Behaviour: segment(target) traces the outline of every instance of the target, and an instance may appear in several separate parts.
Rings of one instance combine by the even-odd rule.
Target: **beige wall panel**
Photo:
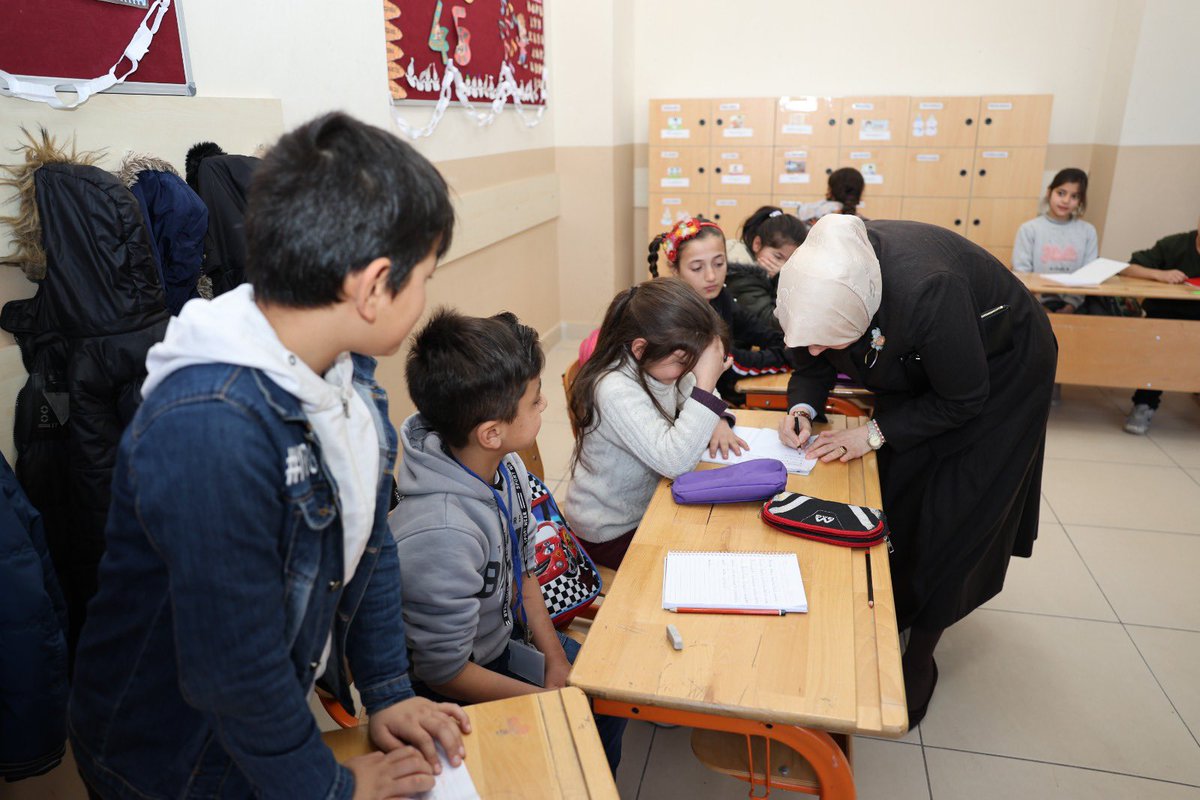
[[[838,161],[838,147],[807,147],[789,146],[774,148],[772,176],[774,185],[773,192],[778,195],[813,196],[823,199],[827,184],[828,175],[839,166]]]
[[[909,109],[909,98],[904,96],[874,96],[870,97],[847,97],[843,99],[842,112],[842,126],[840,143],[842,148],[865,148],[904,147],[908,143],[909,135],[908,115]]]
[[[1043,167],[1045,163],[1045,147],[981,147],[976,150],[972,183],[972,196],[996,198],[1037,197],[1044,194],[1043,179]]]
[[[652,145],[693,146],[705,146],[710,142],[709,100],[697,99],[661,99],[652,101],[649,124],[649,141]]]
[[[710,144],[714,147],[724,147],[732,145],[738,147],[760,146],[769,147],[773,142],[775,119],[775,100],[771,98],[725,98],[712,100],[709,115],[711,130]]]
[[[705,193],[709,190],[711,169],[709,149],[700,147],[676,147],[669,145],[651,145],[649,149],[648,178],[648,189],[655,192]]]
[[[967,228],[969,198],[928,198],[906,197],[902,201],[900,217],[905,220],[919,221],[940,226],[964,235]]]
[[[970,203],[969,212],[969,222],[966,235],[969,239],[986,247],[1012,247],[1017,230],[1021,224],[1037,215],[1038,211],[1038,200],[1034,198],[999,199],[973,198]]]
[[[909,147],[975,147],[979,124],[980,97],[913,97],[909,103]]]
[[[1102,255],[1116,259],[1127,259],[1132,252],[1152,246],[1159,238],[1174,233],[1196,229],[1200,212],[1200,144],[1188,146],[1121,147],[1116,154],[1111,195],[1107,206],[1101,250]],[[1098,208],[1088,212],[1087,219],[1095,220],[1101,212]]]
[[[968,148],[930,148],[910,146],[907,152],[903,194],[907,197],[967,197],[971,194],[972,170],[975,150]]]
[[[993,95],[982,97],[980,111],[981,123],[977,143],[979,147],[992,147],[1043,146],[1048,140],[1053,99],[1052,95]]]
[[[715,143],[710,149],[709,161],[712,171],[709,186],[710,193],[726,195],[733,194],[769,194],[774,181],[772,166],[774,152],[772,148],[731,146],[732,143]]]
[[[864,196],[898,196],[903,195],[908,154],[905,149],[893,147],[874,147],[857,146],[840,148],[839,167],[854,167],[863,173],[865,183]]]
[[[775,141],[776,146],[799,147],[837,147],[840,140],[840,133],[842,102],[840,98],[809,96],[789,96],[778,99],[775,112]]]
[[[772,199],[770,195],[762,194],[714,194],[710,199],[710,215],[721,227],[728,238],[734,237],[747,217],[760,207],[771,203]]]

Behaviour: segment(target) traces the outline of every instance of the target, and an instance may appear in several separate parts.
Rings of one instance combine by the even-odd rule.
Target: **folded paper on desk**
[[[434,788],[426,792],[415,795],[420,800],[482,800],[464,763],[456,767],[451,766],[443,749],[438,745],[437,750],[443,771],[436,777]]]
[[[1129,263],[1105,258],[1099,258],[1071,273],[1061,274],[1045,274],[1041,276],[1048,280],[1065,286],[1076,287],[1087,287],[1098,286],[1106,280],[1128,267]]]
[[[737,457],[731,452],[728,458],[709,457],[706,450],[700,461],[724,465],[732,465],[756,459],[775,459],[783,463],[788,473],[808,476],[817,463],[817,459],[807,458],[803,453],[785,445],[780,441],[778,432],[772,429],[743,426],[735,426],[732,431],[750,446]],[[810,444],[815,435],[808,440]]]
[[[804,612],[808,610],[806,596],[797,558],[794,553],[715,552],[670,551],[665,558],[663,588],[663,609],[759,610],[791,612]]]

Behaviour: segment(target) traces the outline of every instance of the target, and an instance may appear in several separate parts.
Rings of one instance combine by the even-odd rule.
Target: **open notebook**
[[[744,450],[740,456],[736,456],[731,452],[729,458],[710,457],[706,449],[700,461],[723,465],[730,465],[752,460],[766,458],[777,459],[783,463],[787,472],[804,476],[809,475],[816,464],[818,459],[809,459],[801,452],[781,444],[777,430],[743,426],[735,426],[732,431],[749,445],[750,450]]]
[[[669,551],[665,559],[663,589],[663,609],[762,610],[792,612],[806,612],[808,608],[797,556],[793,553]]]

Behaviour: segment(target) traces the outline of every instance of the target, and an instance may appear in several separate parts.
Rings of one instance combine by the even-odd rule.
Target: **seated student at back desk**
[[[525,567],[531,560],[536,528],[527,471],[516,451],[534,445],[545,405],[541,377],[544,359],[536,331],[507,313],[476,319],[442,309],[417,336],[408,357],[406,379],[418,411],[401,425],[403,455],[397,485],[402,498],[390,519],[400,561],[404,621],[413,662],[414,688],[422,696],[476,703],[564,687],[579,645],[553,627],[536,577]],[[595,720],[612,770],[619,764],[624,721],[600,716]]]
[[[1120,275],[1179,285],[1190,279],[1200,278],[1200,243],[1198,229],[1161,238],[1152,248],[1135,252],[1130,258],[1130,265]],[[1133,406],[1125,424],[1125,431],[1137,435],[1147,434],[1152,419],[1160,403],[1162,392],[1150,389],[1137,389],[1132,398]],[[1148,318],[1200,320],[1200,302],[1190,300],[1148,299],[1141,304]]]

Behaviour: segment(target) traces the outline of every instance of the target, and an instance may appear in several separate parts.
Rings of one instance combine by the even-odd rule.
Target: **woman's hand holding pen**
[[[797,411],[793,411],[780,420],[778,427],[780,440],[785,445],[800,450],[811,436],[811,421],[806,415]]]

